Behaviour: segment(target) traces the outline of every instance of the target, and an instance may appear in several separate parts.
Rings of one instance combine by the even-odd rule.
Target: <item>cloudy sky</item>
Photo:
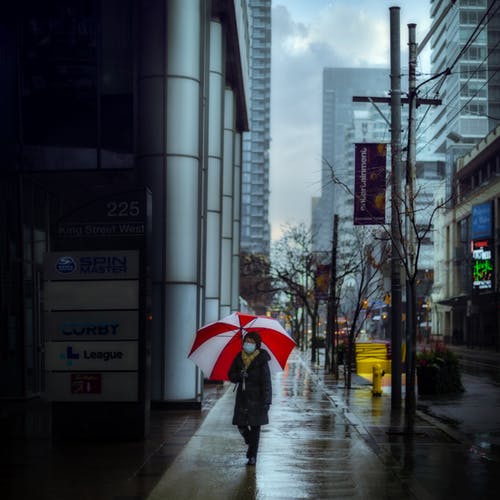
[[[320,195],[321,150],[321,118],[322,72],[324,67],[389,67],[390,55],[389,20],[389,6],[400,6],[401,24],[402,70],[406,71],[408,23],[417,23],[416,36],[417,42],[422,41],[430,27],[429,0],[273,0],[272,17],[272,90],[271,94],[270,219],[273,239],[277,238],[285,224],[310,223],[311,213],[311,197]],[[424,51],[420,62],[422,70],[428,67],[428,51]],[[387,83],[390,88],[389,73]]]

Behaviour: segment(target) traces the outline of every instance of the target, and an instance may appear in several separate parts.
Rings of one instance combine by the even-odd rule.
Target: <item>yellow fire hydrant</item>
[[[381,368],[380,363],[372,366],[372,396],[382,396],[382,378],[385,373]]]

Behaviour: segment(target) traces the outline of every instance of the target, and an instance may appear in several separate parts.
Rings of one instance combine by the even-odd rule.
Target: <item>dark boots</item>
[[[248,447],[246,455],[248,459],[247,465],[255,465],[258,449],[260,434],[260,426],[247,426],[243,427],[238,427],[239,432],[243,437]]]

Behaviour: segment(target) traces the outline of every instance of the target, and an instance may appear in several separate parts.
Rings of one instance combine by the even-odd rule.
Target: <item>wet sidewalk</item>
[[[472,497],[482,499],[497,498],[500,485],[500,463],[497,456],[484,457],[474,451],[467,437],[442,422],[418,411],[413,436],[406,436],[403,416],[390,410],[390,395],[386,393],[381,397],[372,397],[370,383],[356,376],[353,389],[348,392],[321,368],[314,368],[297,353],[292,353],[286,372],[276,375],[273,381],[274,399],[270,414],[270,424],[262,428],[260,451],[256,467],[246,466],[245,447],[236,429],[231,424],[234,393],[229,389],[215,405],[202,425],[163,476],[148,498],[152,500],[167,499],[348,499],[448,499]]]
[[[43,430],[44,415],[34,421],[40,425],[28,439],[4,438],[0,447],[0,498],[20,500],[155,500],[212,499],[223,500],[284,499],[414,499],[497,498],[500,490],[500,455],[497,447],[483,451],[468,431],[468,427],[451,426],[446,419],[439,419],[418,410],[413,436],[405,436],[403,415],[390,410],[390,388],[385,385],[382,397],[372,397],[370,382],[354,374],[352,391],[345,391],[343,380],[339,382],[321,366],[311,365],[307,353],[292,352],[286,371],[273,376],[273,403],[270,414],[271,423],[263,427],[257,467],[246,466],[245,445],[235,427],[231,425],[234,396],[231,384],[209,388],[202,410],[152,411],[151,433],[145,441],[117,442],[53,440]],[[496,408],[488,401],[489,386],[482,389],[475,383],[466,394],[467,409],[474,412],[474,401],[480,401],[475,413],[485,415]],[[442,399],[427,402],[434,411],[447,409],[449,415],[464,403],[454,399],[446,408]]]
[[[6,420],[0,406],[0,500],[141,500],[145,499],[194,434],[219,398],[228,389],[222,385],[210,384],[205,386],[205,396],[201,410],[190,409],[166,410],[155,409],[151,411],[150,434],[143,440],[53,439],[50,434],[50,405],[41,400],[30,401],[24,404],[9,405],[14,418],[13,423]]]

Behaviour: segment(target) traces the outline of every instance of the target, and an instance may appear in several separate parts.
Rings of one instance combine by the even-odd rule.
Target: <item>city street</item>
[[[461,358],[462,374],[462,381],[465,388],[464,393],[447,396],[443,395],[419,399],[419,405],[421,409],[448,424],[451,428],[464,435],[470,440],[470,450],[484,458],[500,462],[500,367],[497,362],[498,356],[492,356],[480,351],[463,349],[454,349]]]
[[[308,0],[120,0],[23,0],[4,2],[0,22],[1,85],[0,262],[0,500],[417,500],[496,499],[500,497],[500,21],[500,0],[428,0],[399,2]]]
[[[257,467],[246,466],[245,446],[241,437],[231,422],[234,396],[231,384],[209,388],[204,411],[153,411],[151,435],[143,442],[80,440],[52,440],[45,426],[48,421],[46,412],[33,419],[33,436],[26,440],[14,437],[6,440],[0,450],[0,489],[3,498],[15,500],[75,500],[204,499],[341,499],[412,499],[433,500],[462,498],[497,499],[500,486],[500,446],[499,439],[500,389],[496,375],[491,370],[464,374],[463,380],[466,390],[463,394],[451,397],[420,398],[413,435],[405,435],[404,416],[390,409],[390,388],[385,385],[382,397],[372,397],[370,381],[354,375],[352,391],[348,391],[319,365],[311,365],[308,354],[294,351],[285,371],[274,376],[270,424],[263,427]]]
[[[413,435],[405,435],[403,415],[391,414],[388,392],[379,398],[372,397],[370,385],[356,377],[354,388],[348,393],[320,368],[310,367],[303,357],[294,355],[287,370],[275,378],[275,397],[271,413],[271,424],[263,429],[260,455],[256,469],[245,467],[244,446],[237,432],[229,425],[232,406],[232,395],[229,391],[215,406],[200,429],[164,476],[149,498],[153,500],[165,498],[236,498],[240,499],[347,498],[373,499],[392,498],[444,499],[472,497],[484,499],[497,497],[500,484],[500,455],[492,443],[487,453],[471,443],[474,436],[469,427],[462,429],[419,410]],[[473,406],[475,384],[466,376],[467,396],[455,402],[456,416],[462,415],[467,419],[469,405]],[[435,400],[429,403],[428,409],[436,412],[447,405]],[[490,420],[492,432],[495,418]],[[191,475],[196,469],[196,481]]]

